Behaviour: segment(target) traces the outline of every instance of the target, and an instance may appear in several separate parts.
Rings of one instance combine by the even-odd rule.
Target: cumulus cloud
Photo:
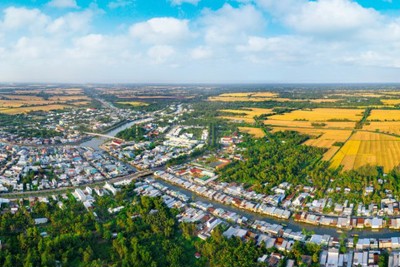
[[[200,46],[191,50],[190,54],[193,59],[206,59],[212,57],[213,53],[211,49],[206,47]]]
[[[132,36],[138,39],[143,43],[156,44],[165,44],[178,43],[190,37],[190,32],[188,24],[190,22],[187,20],[180,20],[175,18],[169,17],[160,17],[151,19],[144,22],[136,23],[130,27],[130,32]]]
[[[224,82],[247,81],[356,81],[360,78],[367,77],[367,81],[398,80],[398,69],[400,65],[400,17],[384,14],[372,9],[365,8],[353,1],[347,0],[319,0],[315,1],[301,0],[241,0],[238,6],[226,4],[217,10],[203,9],[196,18],[182,19],[174,17],[156,17],[136,22],[126,29],[106,32],[94,22],[102,15],[93,8],[73,10],[60,10],[56,12],[46,9],[15,7],[8,7],[0,11],[0,68],[2,81],[53,81],[88,82],[92,81],[135,82],[160,82],[164,81],[183,82],[197,81],[201,82],[220,81]],[[108,11],[113,12],[112,8],[122,7],[129,0],[114,0]],[[280,30],[272,29],[276,24]]]
[[[270,0],[256,0],[259,6],[263,7],[265,10],[273,15],[287,26],[299,32],[320,34],[329,35],[335,33],[343,35],[347,32],[358,30],[376,25],[382,18],[378,12],[370,8],[364,8],[356,2],[349,0],[319,0],[315,1],[301,0],[282,0],[278,1]]]
[[[193,4],[191,5],[196,5],[201,1],[199,0],[170,0],[171,4],[174,5],[182,5],[184,3]]]
[[[38,9],[29,9],[25,8],[9,7],[4,10],[4,19],[0,23],[0,28],[3,30],[11,30],[28,29],[33,30],[42,28],[50,21],[50,17],[44,14]]]
[[[175,49],[174,51],[173,47],[166,45],[157,45],[149,48],[147,54],[153,62],[158,64],[163,63],[168,60],[171,56],[175,54]]]
[[[74,12],[68,13],[51,21],[47,27],[47,31],[52,34],[65,34],[79,32],[86,32],[90,29],[92,20],[94,16],[94,12],[91,10],[86,10],[81,12]]]
[[[48,3],[48,6],[58,8],[78,8],[78,6],[76,2],[76,0],[53,0]]]
[[[201,21],[205,28],[205,39],[207,43],[214,44],[219,44],[236,43],[250,34],[262,31],[266,24],[261,12],[255,9],[255,7],[251,5],[247,5],[235,8],[228,4],[225,4],[222,8],[216,11],[206,10]]]
[[[123,8],[134,4],[135,1],[133,0],[115,0],[117,1],[112,1],[107,5],[109,9]]]
[[[316,2],[308,2],[302,6],[299,12],[288,14],[285,19],[287,24],[299,31],[315,33],[338,33],[343,34],[343,32],[357,30],[366,27],[367,25],[371,26],[380,20],[380,15],[372,9],[368,9],[361,7],[358,3],[346,0],[320,0]]]

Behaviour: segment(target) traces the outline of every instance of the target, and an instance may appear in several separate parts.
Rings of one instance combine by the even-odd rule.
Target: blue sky
[[[184,83],[233,82],[400,82],[400,0],[314,0],[232,0],[228,1],[214,0],[31,0],[8,1],[0,1],[0,82],[165,82]]]

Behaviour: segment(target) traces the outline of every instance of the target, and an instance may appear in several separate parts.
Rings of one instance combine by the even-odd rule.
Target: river
[[[88,141],[81,143],[80,146],[89,147],[90,147],[96,150],[100,150],[99,146],[105,142],[105,141],[109,139],[109,138],[97,136],[93,138]],[[114,136],[119,132],[128,128],[134,125],[135,123],[135,121],[131,121],[124,124],[105,133],[103,134],[110,136]]]

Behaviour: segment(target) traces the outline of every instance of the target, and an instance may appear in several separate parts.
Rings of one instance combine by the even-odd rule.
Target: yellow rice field
[[[314,137],[306,141],[304,144],[317,147],[328,148],[332,147],[333,144],[337,142],[344,142],[350,137],[352,130],[343,130],[321,129],[304,128],[288,127],[274,127],[272,132],[285,131],[294,131]]]
[[[395,137],[383,134],[366,132],[359,131],[353,135],[337,153],[332,160],[331,167],[336,168],[342,165],[344,170],[356,169],[367,164],[380,166],[384,167],[384,171],[389,171],[400,164],[400,138]]]
[[[395,105],[399,105],[400,103],[400,99],[381,99],[381,102],[385,105],[393,106]]]
[[[322,159],[325,161],[328,161],[332,159],[332,158],[335,154],[340,148],[339,146],[333,146],[326,152],[325,152]]]
[[[350,136],[352,132],[351,130],[339,130],[323,129],[301,128],[291,127],[293,128],[287,127],[274,127],[272,132],[284,131],[287,130],[296,131],[303,134],[309,135],[312,138],[303,143],[306,145],[323,148],[328,148],[323,157],[323,160],[330,160],[333,156],[339,149],[339,146],[332,146],[337,142],[345,142]]]
[[[238,110],[230,109],[221,110],[219,111],[227,113],[231,113],[234,115],[232,116],[220,116],[220,118],[229,119],[227,120],[236,121],[243,121],[247,123],[254,123],[254,117],[266,114],[273,114],[272,109],[256,108],[247,108]],[[241,115],[244,114],[246,115]]]
[[[60,105],[54,104],[56,105],[35,106],[25,107],[14,108],[6,109],[0,109],[0,113],[8,114],[12,115],[17,114],[27,113],[33,111],[44,111],[57,110],[67,108],[71,106],[64,105]]]
[[[399,121],[400,119],[400,110],[381,110],[373,109],[371,112],[370,116],[367,119],[370,121]]]
[[[135,107],[148,106],[149,104],[145,102],[135,101],[132,101],[128,102],[116,102],[119,104],[125,105],[129,105]]]
[[[79,100],[88,100],[89,98],[85,95],[70,95],[66,96],[53,96],[48,99],[48,100],[58,102],[63,102]]]
[[[313,128],[327,128],[348,129],[353,129],[355,126],[355,122],[348,121],[338,122],[334,122],[330,121],[324,122],[325,126],[313,126],[312,123],[314,122],[306,121],[296,121],[278,120],[270,119],[272,116],[265,120],[264,123],[265,125],[276,126],[300,127]]]
[[[269,118],[272,120],[281,120],[292,121],[296,120],[313,121],[319,121],[340,120],[359,121],[362,117],[364,110],[360,109],[347,109],[325,108],[315,108],[317,109],[301,110],[296,110],[289,113],[274,115]]]
[[[261,97],[274,98],[278,96],[278,94],[273,92],[240,92],[236,93],[225,93],[218,96],[223,97]]]
[[[374,121],[364,123],[363,130],[373,131],[383,133],[393,134],[400,135],[400,121],[379,121],[381,122]]]
[[[259,128],[251,127],[239,127],[239,131],[243,133],[246,133],[252,135],[256,138],[261,138],[265,136],[265,134],[263,130]]]

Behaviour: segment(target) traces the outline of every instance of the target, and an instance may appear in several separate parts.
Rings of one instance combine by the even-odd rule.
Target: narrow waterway
[[[228,206],[201,196],[197,195],[190,191],[180,187],[171,184],[165,181],[158,178],[154,177],[159,183],[170,188],[174,190],[182,193],[186,195],[192,199],[192,201],[199,201],[211,203],[215,208],[222,208],[225,210],[237,213],[248,218],[252,220],[261,220],[265,221],[269,223],[281,224],[286,225],[285,228],[291,229],[295,231],[302,231],[302,229],[306,229],[308,231],[313,231],[314,233],[322,235],[327,234],[333,236],[340,236],[340,233],[337,233],[338,229],[322,226],[317,226],[296,222],[293,219],[285,220],[276,219],[268,216],[239,209],[233,206]],[[360,238],[381,238],[400,237],[400,232],[395,230],[385,229],[379,231],[363,230],[359,229],[355,229],[350,231],[344,231],[350,238],[352,234],[358,234]]]

